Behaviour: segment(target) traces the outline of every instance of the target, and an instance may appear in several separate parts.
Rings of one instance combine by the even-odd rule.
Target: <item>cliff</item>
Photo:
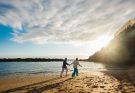
[[[130,20],[119,29],[116,33],[113,40],[111,41],[110,42],[107,46],[103,48],[99,51],[94,54],[87,59],[89,61],[100,62],[104,63],[119,64],[134,64],[135,58],[135,19],[131,19],[133,20]]]

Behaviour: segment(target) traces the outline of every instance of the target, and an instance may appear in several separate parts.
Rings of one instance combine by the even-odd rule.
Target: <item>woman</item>
[[[76,58],[76,60],[72,63],[69,65],[73,64],[74,72],[72,73],[72,77],[76,76],[74,75],[78,76],[78,67],[77,69],[78,65],[82,67],[79,63],[78,58]]]

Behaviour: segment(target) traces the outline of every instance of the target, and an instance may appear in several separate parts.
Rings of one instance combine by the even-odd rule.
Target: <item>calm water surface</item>
[[[60,73],[62,65],[62,62],[0,62],[0,75],[15,74],[26,73],[30,74],[43,73]],[[80,62],[80,64],[84,67],[79,67],[79,71],[81,72],[86,71],[94,71],[101,70],[105,70],[105,68],[102,64],[91,62]],[[69,71],[72,71],[73,70],[73,66],[71,65],[72,66],[68,66]],[[73,61],[68,61],[68,63],[70,63]]]

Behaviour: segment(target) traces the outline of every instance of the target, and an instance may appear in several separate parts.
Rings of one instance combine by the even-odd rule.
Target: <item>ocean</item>
[[[53,73],[60,73],[62,68],[62,62],[0,62],[0,76],[4,75],[19,74],[31,74],[46,73],[44,74]],[[104,66],[104,65],[98,63],[90,62],[84,62],[82,61],[79,63],[83,66],[78,68],[79,70],[79,72],[93,71],[97,71],[106,70]],[[72,66],[68,66],[69,71],[72,71],[73,70],[73,66],[71,65]],[[68,61],[68,63],[70,63],[73,61]]]

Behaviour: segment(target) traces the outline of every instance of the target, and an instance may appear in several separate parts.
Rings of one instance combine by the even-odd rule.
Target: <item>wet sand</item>
[[[47,75],[41,74],[29,75],[11,76],[6,77],[2,78],[1,76],[0,81],[0,92],[3,93],[135,93],[135,73],[134,71],[120,70],[114,70],[110,71],[104,71],[100,72],[96,71],[86,72],[80,73],[79,76],[75,77],[76,78],[71,78],[71,75],[60,77],[58,76],[60,75]]]

